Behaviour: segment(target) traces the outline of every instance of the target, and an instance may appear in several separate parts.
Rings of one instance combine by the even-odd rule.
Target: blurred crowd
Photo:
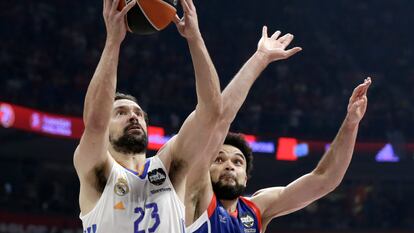
[[[369,75],[373,76],[373,85],[369,95],[369,109],[361,131],[361,136],[370,139],[384,139],[396,132],[408,139],[414,139],[414,132],[409,127],[414,117],[413,96],[411,92],[414,82],[414,58],[412,42],[414,34],[409,28],[414,16],[410,13],[414,6],[410,0],[394,1],[361,1],[350,4],[347,0],[315,2],[297,1],[270,1],[258,4],[241,1],[235,7],[233,2],[214,0],[206,2],[196,2],[200,21],[200,27],[211,55],[219,72],[223,88],[255,50],[260,34],[262,25],[267,24],[271,32],[277,29],[295,34],[294,45],[302,46],[305,50],[289,60],[271,65],[257,82],[233,126],[233,130],[268,135],[273,134],[309,137],[332,137],[346,114],[347,101],[354,87]],[[105,40],[105,30],[102,18],[101,1],[90,1],[86,2],[41,0],[37,1],[22,0],[18,5],[3,1],[0,17],[0,99],[57,113],[81,116],[86,89],[99,59]],[[142,107],[149,112],[151,124],[165,126],[175,133],[196,102],[192,66],[185,40],[178,35],[173,24],[166,30],[151,36],[129,35],[123,45],[119,68],[119,90],[136,95]]]

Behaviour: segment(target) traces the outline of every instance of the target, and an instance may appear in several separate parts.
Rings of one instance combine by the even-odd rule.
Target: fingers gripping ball
[[[118,7],[118,10],[121,10],[125,5],[131,1],[136,1],[137,4],[127,13],[126,20],[127,27],[130,32],[142,35],[152,34],[161,30],[167,27],[173,20],[176,14],[177,0],[120,0]]]

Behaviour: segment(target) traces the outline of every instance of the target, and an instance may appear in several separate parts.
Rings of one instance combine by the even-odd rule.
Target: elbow
[[[220,122],[225,125],[230,125],[234,120],[236,116],[239,109],[238,106],[233,106],[232,104],[226,103],[227,104],[223,104],[223,110],[222,110]]]
[[[332,192],[340,185],[341,181],[342,180],[338,181],[327,182],[326,187],[325,186],[326,193],[330,193]]]
[[[221,100],[221,96],[218,96],[211,101],[210,105],[209,110],[214,118],[219,119],[221,116],[223,112],[223,105]]]
[[[337,174],[333,173],[333,174],[328,172],[325,170],[316,168],[312,173],[319,178],[320,183],[319,181],[320,186],[319,189],[320,189],[322,193],[327,194],[333,191],[341,184],[343,177],[344,176],[338,176]]]
[[[222,117],[223,113],[223,107],[220,96],[219,98],[215,98],[210,101],[209,103],[205,104],[203,104],[199,103],[196,108],[196,112],[210,123],[214,122],[218,122]]]
[[[219,94],[212,99],[211,104],[211,110],[216,117],[219,118],[220,118],[223,113],[223,104],[221,96],[221,94]]]

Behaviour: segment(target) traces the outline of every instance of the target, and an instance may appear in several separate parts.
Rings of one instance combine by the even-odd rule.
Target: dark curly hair
[[[131,95],[118,92],[115,95],[114,101],[120,100],[124,99],[132,101],[138,104],[138,103],[137,99],[133,96]],[[149,125],[149,119],[147,113],[143,110],[142,110],[144,114],[144,118],[148,128]]]
[[[240,150],[244,156],[246,161],[246,173],[248,178],[252,177],[251,176],[251,172],[253,168],[253,157],[252,150],[248,143],[242,134],[238,133],[229,132],[226,137],[224,143],[226,145],[234,146]]]

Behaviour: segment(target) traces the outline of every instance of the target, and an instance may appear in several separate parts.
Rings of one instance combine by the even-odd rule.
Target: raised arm
[[[287,34],[279,38],[282,32],[276,31],[269,39],[266,26],[264,26],[262,30],[262,36],[258,44],[257,52],[248,60],[225,89],[222,94],[223,108],[223,119],[228,126],[234,119],[236,115],[246,98],[250,89],[263,70],[272,62],[287,59],[303,49],[299,47],[295,47],[291,49],[287,50],[286,49],[292,41],[294,37],[292,34]]]
[[[268,37],[266,25],[262,30],[262,36],[258,43],[257,51],[254,54],[243,66],[224,90],[221,95],[223,106],[222,114],[215,133],[216,137],[210,143],[208,156],[203,156],[203,160],[200,163],[204,170],[208,170],[212,161],[217,154],[227,134],[231,124],[246,98],[250,89],[263,70],[271,63],[275,61],[287,59],[303,49],[299,47],[295,47],[291,49],[287,50],[286,49],[292,41],[294,37],[292,34],[287,34],[279,38],[281,32],[277,31],[270,37]],[[214,147],[216,151],[211,151]],[[198,166],[197,169],[201,169]]]
[[[287,50],[286,49],[293,40],[293,35],[289,33],[279,38],[281,32],[277,31],[270,37],[268,37],[266,25],[262,30],[262,36],[258,43],[257,51],[254,54],[243,66],[224,90],[221,95],[223,106],[222,114],[218,124],[214,139],[210,143],[208,152],[195,167],[194,171],[208,171],[212,162],[216,156],[227,134],[231,124],[240,108],[244,102],[248,94],[250,89],[263,70],[272,62],[289,58],[303,49],[297,47]],[[209,177],[207,177],[204,183],[210,183]],[[196,182],[200,181],[194,180]]]
[[[258,206],[262,213],[262,219],[265,224],[273,218],[293,212],[302,208],[332,191],[340,184],[351,161],[357,135],[359,123],[364,116],[367,106],[367,91],[371,83],[370,78],[366,78],[364,82],[355,89],[349,101],[348,112],[344,121],[337,135],[328,150],[322,158],[315,169],[310,173],[296,180],[285,187],[276,187],[260,190],[254,195],[252,199]]]
[[[217,115],[221,109],[221,101],[220,96],[221,92],[220,88],[220,84],[217,72],[211,59],[200,32],[198,24],[197,12],[192,0],[181,0],[182,8],[183,6],[184,16],[180,20],[177,15],[175,21],[178,30],[181,35],[186,38],[192,59],[195,75],[197,98],[198,101],[195,113],[198,117],[205,117],[207,121],[210,118],[217,118]]]
[[[245,64],[225,89],[221,95],[223,106],[223,112],[214,133],[215,137],[208,142],[207,149],[194,164],[189,173],[187,186],[186,213],[186,218],[187,224],[191,224],[194,220],[198,218],[203,211],[207,209],[213,193],[210,180],[209,169],[212,162],[218,153],[223,143],[231,124],[244,101],[251,87],[260,74],[271,62],[279,60],[286,59],[300,51],[302,49],[297,47],[289,50],[285,50],[293,39],[293,35],[287,34],[280,38],[278,38],[281,33],[279,31],[269,38],[267,34],[267,28],[263,27],[262,37],[259,42],[257,51]]]
[[[195,75],[197,98],[197,105],[194,112],[186,119],[177,136],[170,141],[167,147],[168,153],[164,153],[160,154],[168,166],[172,159],[178,161],[185,165],[191,165],[193,162],[206,147],[209,140],[213,137],[216,122],[220,118],[222,106],[221,99],[221,91],[218,76],[213,63],[210,58],[199,29],[196,10],[192,0],[180,0],[184,11],[184,17],[180,20],[177,15],[175,23],[180,34],[187,39],[194,67]],[[172,154],[172,156],[165,156],[162,154]],[[167,159],[171,159],[169,163]],[[172,178],[176,177],[176,173]]]
[[[112,110],[116,86],[118,60],[120,47],[126,33],[126,27],[124,21],[124,16],[132,7],[134,3],[129,4],[121,11],[117,10],[119,0],[104,0],[103,14],[107,32],[106,43],[99,62],[95,72],[88,88],[85,100],[83,117],[85,129],[79,145],[75,152],[74,159],[74,164],[82,185],[84,180],[91,180],[83,178],[89,175],[92,170],[98,166],[104,164],[108,159],[107,149],[108,143],[108,126]]]

